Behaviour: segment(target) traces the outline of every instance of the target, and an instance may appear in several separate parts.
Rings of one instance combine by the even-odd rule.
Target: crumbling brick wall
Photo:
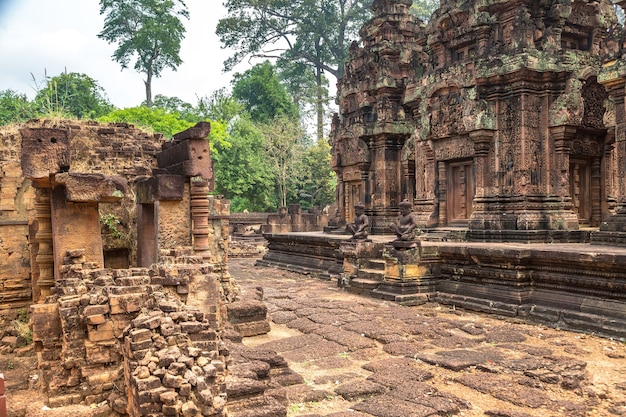
[[[17,127],[36,128],[58,128],[66,130],[71,144],[71,172],[91,172],[109,175],[122,175],[133,190],[137,178],[150,175],[156,163],[156,154],[161,150],[162,135],[147,133],[125,123],[103,125],[95,122],[32,120],[21,126],[4,126],[0,132],[0,236],[0,312],[2,324],[10,323],[20,308],[26,308],[39,297],[33,293],[31,277],[31,266],[35,261],[39,244],[28,236],[34,236],[37,229],[37,220],[35,216],[35,193],[30,180],[24,179],[20,163],[22,139]],[[101,215],[112,214],[119,222],[117,226],[120,236],[116,237],[104,230],[104,254],[117,252],[128,258],[127,263],[132,263],[135,255],[135,203],[133,194],[129,193],[119,205],[101,204]]]
[[[26,307],[32,302],[32,297],[30,277],[30,257],[28,237],[29,233],[28,213],[34,206],[34,192],[30,185],[30,181],[23,178],[20,162],[20,151],[21,137],[16,129],[4,127],[0,132],[0,190],[0,323],[10,323],[14,319],[18,309]]]
[[[84,262],[84,251],[68,251],[62,270],[62,276],[45,303],[32,306],[33,335],[45,389],[51,407],[83,402],[92,403],[107,401],[116,412],[133,416],[181,415],[194,409],[203,416],[222,416],[225,403],[224,376],[229,354],[221,340],[224,301],[218,275],[212,274],[210,266],[191,256],[181,256],[173,258],[187,263],[121,270],[93,269],[94,265]],[[193,304],[194,296],[189,297],[189,287],[195,280],[204,280],[203,310]]]

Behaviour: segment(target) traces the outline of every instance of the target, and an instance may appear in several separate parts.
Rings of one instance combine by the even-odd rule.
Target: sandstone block
[[[183,382],[183,377],[179,375],[173,375],[169,373],[165,373],[163,377],[163,386],[170,388],[180,388]]]
[[[113,322],[110,320],[96,326],[88,326],[88,337],[89,341],[94,342],[104,341],[116,339],[115,338]]]
[[[159,377],[153,376],[149,377],[145,379],[140,379],[136,377],[132,378],[133,385],[137,388],[138,391],[143,391],[152,390],[157,388],[161,386],[161,381]]]

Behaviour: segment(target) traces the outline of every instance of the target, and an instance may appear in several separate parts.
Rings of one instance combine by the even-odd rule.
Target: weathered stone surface
[[[41,128],[26,127],[19,130],[22,137],[22,169],[24,177],[35,179],[43,178],[47,179],[49,175],[63,172],[70,168],[70,138],[67,130],[63,129]]]
[[[377,383],[365,380],[365,381],[350,382],[339,386],[335,389],[335,392],[347,400],[354,400],[361,397],[369,397],[375,395],[381,394],[387,391],[386,387]]]

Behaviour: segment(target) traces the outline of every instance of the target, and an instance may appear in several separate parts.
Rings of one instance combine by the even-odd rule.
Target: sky
[[[9,89],[27,95],[31,100],[42,85],[45,75],[56,76],[66,71],[85,74],[98,82],[112,104],[119,108],[138,106],[145,100],[144,76],[134,71],[132,67],[122,70],[120,65],[111,58],[117,46],[98,38],[97,34],[103,29],[104,15],[100,15],[99,0],[0,0],[0,91]],[[233,73],[245,71],[250,66],[245,62],[236,67],[234,72],[223,73],[223,63],[233,52],[222,49],[215,30],[218,20],[226,16],[226,10],[222,5],[222,0],[185,0],[190,14],[190,20],[183,20],[187,31],[181,45],[180,56],[184,63],[175,71],[165,70],[159,78],[153,78],[152,87],[153,97],[158,94],[177,98],[195,105],[199,97],[204,97],[223,87],[229,88]]]

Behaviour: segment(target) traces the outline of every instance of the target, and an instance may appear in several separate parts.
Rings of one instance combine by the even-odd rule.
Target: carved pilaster
[[[570,143],[576,132],[576,126],[554,126],[549,128],[550,135],[552,136],[555,148],[555,155],[556,159],[555,166],[555,181],[553,185],[556,195],[565,197],[566,199],[571,198],[570,194],[569,179],[569,161]]]
[[[51,202],[50,189],[46,188],[39,188],[36,190],[35,211],[35,220],[37,227],[34,239],[37,247],[37,252],[35,259],[36,265],[33,266],[33,297],[38,299],[36,301],[41,301],[51,294],[50,288],[54,286],[54,264],[53,241],[51,219]]]
[[[474,160],[476,176],[475,178],[476,184],[476,197],[482,197],[486,195],[489,184],[490,175],[489,156],[494,135],[495,135],[495,130],[489,129],[480,129],[468,133],[474,144]]]
[[[211,254],[209,246],[209,226],[208,222],[209,208],[208,194],[209,192],[208,180],[192,178],[190,192],[191,197],[190,201],[191,209],[192,224],[193,246],[194,252],[206,259],[210,258]]]

